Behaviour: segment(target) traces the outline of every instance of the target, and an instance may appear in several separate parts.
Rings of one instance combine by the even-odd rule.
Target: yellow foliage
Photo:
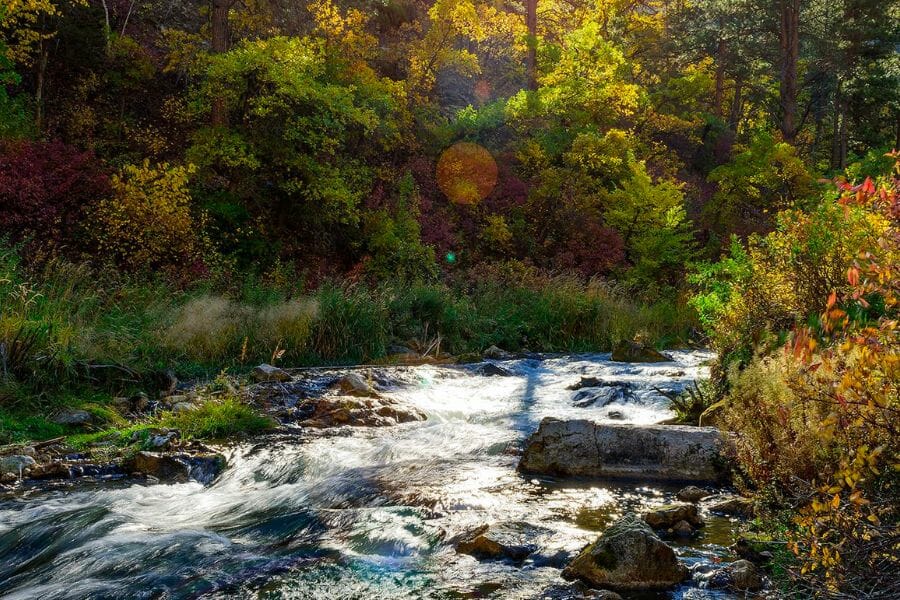
[[[176,167],[163,163],[152,167],[147,160],[141,166],[129,165],[111,179],[113,197],[99,201],[94,210],[90,226],[98,247],[104,255],[129,268],[142,269],[178,262],[197,255],[200,224],[196,221],[191,212],[191,197],[187,186],[190,175],[196,170],[193,166]]]
[[[4,0],[5,5],[0,10],[0,32],[3,36],[1,40],[6,46],[6,57],[12,61],[28,65],[33,63],[35,50],[45,41],[53,37],[56,33],[48,29],[45,23],[49,18],[61,15],[60,0]],[[85,5],[87,0],[71,0],[74,5]]]

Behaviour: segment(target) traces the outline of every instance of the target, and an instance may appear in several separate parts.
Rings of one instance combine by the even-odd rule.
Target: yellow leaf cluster
[[[147,160],[141,165],[129,165],[111,179],[112,197],[100,201],[94,209],[91,230],[101,252],[107,257],[131,269],[146,269],[190,258],[197,253],[200,225],[191,214],[191,198],[188,188],[189,177],[196,171],[192,165],[174,166],[164,163],[153,166]]]

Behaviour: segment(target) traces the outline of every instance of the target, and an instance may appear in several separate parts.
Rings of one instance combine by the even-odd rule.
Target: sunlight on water
[[[560,567],[623,511],[671,499],[674,489],[618,484],[555,482],[521,477],[515,470],[522,441],[545,416],[647,423],[669,418],[668,401],[657,389],[677,391],[702,374],[707,352],[674,352],[675,362],[650,365],[610,363],[602,355],[500,362],[512,375],[484,377],[459,368],[425,366],[412,369],[412,384],[400,385],[389,394],[426,412],[429,420],[385,429],[355,429],[297,439],[273,438],[260,445],[243,445],[230,450],[228,470],[209,488],[195,483],[48,492],[0,502],[0,596],[12,598],[188,598],[192,597],[357,598],[539,597],[541,590],[559,581]],[[453,536],[479,525],[500,522],[526,528],[538,550],[521,565],[479,561],[454,552],[446,542]],[[629,391],[605,406],[577,406],[569,388],[582,377],[595,377]],[[723,552],[720,546],[701,541],[678,549],[689,560],[707,559]]]

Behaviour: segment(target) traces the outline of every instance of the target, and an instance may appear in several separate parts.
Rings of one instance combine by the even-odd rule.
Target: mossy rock
[[[615,345],[612,352],[611,360],[619,362],[651,363],[660,362],[668,362],[672,360],[671,358],[651,347],[634,342],[623,340]]]
[[[630,513],[609,527],[597,540],[582,551],[564,570],[563,576],[570,579],[579,579],[591,586],[619,591],[643,591],[668,589],[684,580],[688,574],[688,569],[680,563],[673,549],[658,538],[650,527],[638,516]]]

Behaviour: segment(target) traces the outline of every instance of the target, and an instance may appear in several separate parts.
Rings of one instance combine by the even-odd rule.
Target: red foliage
[[[570,235],[554,258],[554,264],[556,268],[567,270],[574,270],[587,277],[607,273],[625,259],[624,241],[619,233],[614,229],[592,221],[586,221],[571,229]]]
[[[108,177],[92,153],[83,152],[59,142],[26,142],[0,143],[0,236],[10,236],[14,242],[33,235],[36,242],[69,243],[77,238],[78,225],[85,209],[97,200],[109,194]]]
[[[504,214],[513,208],[523,206],[528,198],[528,185],[518,177],[507,163],[500,163],[498,182],[493,192],[483,201],[483,206],[491,213]]]

